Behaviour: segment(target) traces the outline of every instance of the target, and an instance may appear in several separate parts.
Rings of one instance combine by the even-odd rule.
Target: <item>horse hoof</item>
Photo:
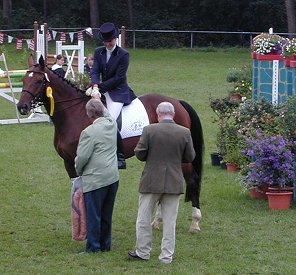
[[[193,219],[190,227],[189,232],[198,234],[199,233],[201,232],[200,226],[199,225],[199,221],[197,219]]]
[[[193,227],[190,227],[189,231],[190,233],[199,234],[201,233],[201,230],[199,226],[195,227],[197,226]]]

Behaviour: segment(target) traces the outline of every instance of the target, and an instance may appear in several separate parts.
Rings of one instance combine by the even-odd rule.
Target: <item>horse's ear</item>
[[[45,62],[42,54],[39,59],[39,64],[43,69],[45,66]]]
[[[34,65],[33,56],[31,53],[28,59],[28,64],[29,68]]]

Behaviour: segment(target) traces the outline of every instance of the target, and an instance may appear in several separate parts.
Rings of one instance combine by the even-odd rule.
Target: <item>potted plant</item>
[[[227,82],[232,83],[233,83],[233,88],[230,90],[229,95],[230,99],[236,101],[236,100],[241,101],[243,97],[243,99],[248,99],[252,97],[252,71],[251,66],[244,65],[241,69],[233,68],[231,68],[228,73],[226,78]]]
[[[264,54],[262,55],[268,54],[281,55],[283,50],[282,49],[283,47],[287,42],[286,38],[282,38],[281,36],[275,34],[271,34],[263,33],[253,38],[253,41],[251,47],[252,51],[257,54]]]
[[[269,136],[259,131],[257,131],[256,137],[246,138],[246,145],[247,149],[242,151],[251,161],[245,168],[245,183],[252,187],[257,187],[265,185],[276,187],[276,191],[266,193],[268,197],[270,209],[271,208],[270,197],[273,199],[276,193],[281,193],[280,197],[283,197],[283,189],[287,186],[292,186],[295,175],[293,165],[293,155],[291,150],[291,146],[295,146],[296,142],[292,142],[279,135],[273,135]],[[293,192],[288,192],[287,202],[285,207],[290,206]],[[277,207],[277,209],[282,209],[284,208]]]
[[[214,157],[220,158],[219,159],[219,165],[223,157],[226,153],[226,129],[228,121],[232,116],[233,110],[238,107],[238,103],[232,101],[227,97],[228,98],[214,99],[210,98],[210,106],[214,112],[216,116],[216,117],[213,122],[218,124],[218,131],[216,139],[217,152],[215,152],[211,153],[211,155],[212,161]],[[213,165],[213,161],[212,162]]]
[[[245,157],[242,153],[241,151],[244,146],[242,137],[239,135],[238,128],[234,121],[230,121],[227,125],[225,132],[226,140],[226,153],[223,159],[226,163],[228,172],[232,172],[237,171],[237,170],[244,162]]]
[[[286,42],[283,46],[282,49],[283,53],[282,51],[283,56],[287,59],[292,58],[296,55],[296,38],[288,39],[287,37]]]

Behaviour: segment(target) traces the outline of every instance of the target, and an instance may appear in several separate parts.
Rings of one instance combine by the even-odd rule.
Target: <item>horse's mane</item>
[[[84,95],[85,95],[85,91],[78,88],[74,83],[67,79],[61,76],[51,69],[51,68],[45,67],[55,75],[62,81],[66,84],[74,89],[75,89],[76,92],[81,94]],[[40,65],[38,64],[34,65],[36,66]]]

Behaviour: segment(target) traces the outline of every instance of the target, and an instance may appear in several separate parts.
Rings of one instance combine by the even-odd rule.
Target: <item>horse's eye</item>
[[[39,84],[37,85],[42,84],[42,80],[38,80],[37,82],[36,80],[36,84]]]

